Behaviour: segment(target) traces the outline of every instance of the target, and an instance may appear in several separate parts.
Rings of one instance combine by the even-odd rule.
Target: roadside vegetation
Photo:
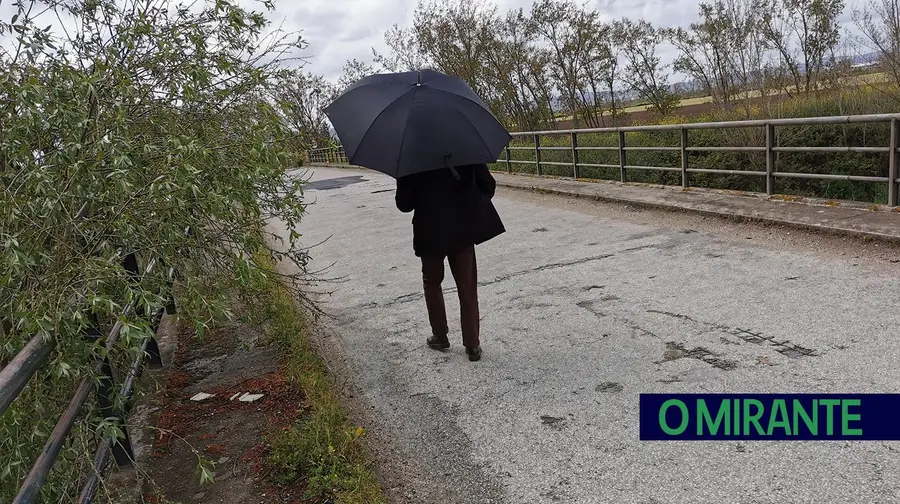
[[[261,278],[277,340],[290,354],[291,376],[310,398],[309,414],[283,436],[274,437],[271,459],[281,479],[308,480],[311,494],[330,496],[336,502],[378,502],[377,486],[362,461],[361,431],[351,427],[309,343],[302,313],[316,309],[308,294],[315,280],[307,270],[309,255],[294,232],[275,248],[262,229],[273,218],[293,229],[306,213],[300,181],[285,175],[309,146],[307,134],[289,121],[290,98],[280,92],[302,62],[291,57],[306,44],[298,35],[275,31],[268,19],[274,4],[264,0],[255,12],[229,0],[193,2],[189,8],[167,0],[62,0],[50,3],[26,0],[12,3],[13,15],[0,23],[0,366],[6,365],[35,334],[56,342],[49,361],[0,419],[0,502],[11,502],[79,382],[85,377],[100,378],[93,370],[98,359],[109,359],[116,370],[131,362],[149,333],[149,313],[173,299],[181,322],[189,324],[198,338],[238,315],[232,302],[245,289],[259,289]],[[122,420],[101,415],[93,393],[42,492],[41,502],[75,502],[91,466],[98,437],[121,436]],[[109,349],[91,334],[105,334],[116,321],[124,323],[120,339]],[[270,261],[289,264],[296,274],[273,276],[270,264],[253,259],[261,252]],[[128,274],[122,259],[135,253],[144,275],[138,279]],[[123,319],[123,307],[132,300],[139,308]],[[211,477],[201,460],[199,479]],[[145,267],[156,258],[158,266],[149,273]]]
[[[350,422],[334,383],[323,361],[310,342],[311,320],[309,310],[298,310],[296,298],[282,283],[269,255],[258,254],[255,260],[266,273],[256,284],[260,321],[265,323],[269,334],[275,344],[282,350],[287,367],[288,378],[300,388],[306,399],[306,410],[289,429],[272,433],[267,441],[270,446],[265,459],[267,477],[273,484],[303,484],[307,495],[316,502],[332,502],[344,504],[378,504],[384,501],[369,458],[363,446],[366,430]]]

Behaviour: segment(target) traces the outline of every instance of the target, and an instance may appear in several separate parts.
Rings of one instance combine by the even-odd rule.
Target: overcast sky
[[[405,26],[411,25],[417,0],[277,0],[277,10],[273,19],[284,20],[286,29],[301,30],[308,44],[309,70],[333,78],[340,76],[343,63],[352,58],[371,62],[372,46],[381,51],[385,49],[383,42],[384,32],[394,24]],[[608,19],[627,17],[636,19],[643,18],[656,25],[669,26],[689,22],[696,16],[697,0],[595,0],[587,4],[594,6]],[[502,12],[515,8],[530,9],[534,0],[495,0]]]
[[[308,69],[331,79],[339,77],[344,63],[353,58],[369,62],[372,58],[372,47],[384,52],[383,33],[393,25],[410,26],[418,0],[276,0],[277,10],[272,19],[283,20],[286,29],[301,30],[309,46],[305,55],[309,57]],[[658,26],[686,26],[697,18],[699,0],[588,0],[587,5],[595,7],[606,20],[627,17],[634,19],[642,18]],[[494,0],[502,12],[514,8],[529,10],[534,0]],[[660,47],[663,62],[671,60],[674,56],[671,48]],[[845,26],[850,27],[849,15],[844,15]],[[856,0],[848,0],[846,4],[853,5]]]
[[[299,31],[309,44],[303,55],[307,58],[307,69],[330,79],[337,79],[345,62],[354,58],[368,62],[372,61],[372,48],[385,52],[383,39],[385,31],[395,24],[410,27],[418,0],[275,0],[276,11],[268,15],[275,25],[281,25],[284,30],[292,32]],[[597,8],[604,20],[621,18],[644,19],[657,26],[685,26],[697,19],[698,0],[587,0],[587,6]],[[529,10],[534,0],[486,0],[495,3],[501,12],[519,8]],[[8,21],[14,11],[11,0],[0,0],[0,17]],[[673,48],[661,45],[659,54],[665,64],[676,56]],[[238,0],[242,5],[258,10],[263,9],[257,0]],[[843,25],[852,29],[848,7],[842,17]],[[845,0],[850,7],[864,0]],[[10,43],[9,39],[4,37],[0,44]]]

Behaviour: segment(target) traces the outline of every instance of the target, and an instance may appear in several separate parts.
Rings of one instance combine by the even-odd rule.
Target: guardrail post
[[[620,178],[621,182],[627,182],[626,169],[626,160],[625,137],[625,132],[620,130],[618,132],[619,163],[620,167]]]
[[[511,173],[511,159],[509,146],[508,145],[505,149],[505,154],[507,173]]]
[[[579,168],[578,147],[577,138],[577,134],[574,130],[571,134],[571,146],[573,169],[573,176],[576,181],[580,177]]]
[[[767,195],[773,195],[775,191],[775,151],[773,150],[775,146],[775,126],[769,123],[765,125],[766,137],[766,191]]]
[[[533,135],[534,139],[536,160],[536,173],[538,177],[542,176],[541,156],[540,145],[540,138],[538,134]]]
[[[682,185],[685,189],[689,187],[688,172],[687,173],[688,165],[688,154],[687,150],[688,144],[688,131],[686,128],[682,127],[680,131],[681,163]]]
[[[112,369],[108,358],[105,358],[102,367],[102,377],[100,378],[98,391],[101,414],[105,419],[115,419],[119,422],[118,426],[122,432],[122,437],[115,440],[111,446],[115,462],[119,468],[128,467],[133,466],[134,455],[129,434],[124,420],[124,416],[120,414],[120,410],[114,403],[114,392],[112,376]]]
[[[101,413],[105,419],[116,418],[119,422],[119,427],[122,433],[122,438],[115,440],[111,449],[118,468],[129,467],[133,464],[134,455],[129,434],[125,424],[125,419],[119,407],[114,404],[114,386],[112,369],[108,357],[105,357],[102,368],[102,376],[99,382],[98,390]],[[135,254],[131,253],[124,258],[123,265],[131,281],[138,284],[141,279],[140,268]],[[135,303],[134,308],[134,315],[141,317],[148,315],[144,303]],[[151,340],[156,347],[156,343],[151,335]],[[158,345],[156,348],[158,357]]]
[[[149,367],[152,369],[158,369],[163,367],[163,363],[160,349],[157,341],[155,337],[151,337],[148,342],[146,351],[148,360]]]
[[[123,266],[127,273],[129,280],[136,282],[140,282],[140,273],[138,264],[137,259],[135,254],[131,253],[123,259]]]
[[[163,362],[161,352],[156,337],[160,324],[161,326],[162,314],[158,318],[152,317],[150,330],[151,334],[147,342],[146,351],[149,367],[152,369],[158,369],[163,367]],[[174,311],[174,296],[170,296],[169,304],[173,305],[173,313]],[[164,310],[164,313],[172,315],[168,311],[168,303],[167,306]]]
[[[898,130],[898,119],[892,119],[890,125],[890,142],[889,165],[889,171],[888,176],[889,180],[888,199],[888,205],[895,208],[898,204],[898,166],[897,162],[898,144],[898,134],[900,134]]]

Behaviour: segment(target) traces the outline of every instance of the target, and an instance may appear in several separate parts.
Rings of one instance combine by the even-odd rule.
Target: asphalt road
[[[427,349],[423,342],[430,332],[421,291],[420,264],[412,252],[411,217],[394,208],[394,180],[371,172],[316,168],[308,191],[309,215],[299,228],[307,244],[325,242],[313,249],[314,267],[332,266],[325,275],[343,280],[322,287],[334,292],[321,301],[330,318],[323,341],[333,365],[344,378],[356,412],[368,425],[385,484],[393,503],[651,503],[900,502],[900,444],[873,442],[643,442],[638,439],[638,396],[646,392],[897,392],[900,388],[900,326],[897,250],[702,218],[500,191],[495,202],[509,232],[477,249],[484,353],[481,363],[467,362],[458,331],[458,306],[448,268],[445,286],[453,346],[446,354]]]

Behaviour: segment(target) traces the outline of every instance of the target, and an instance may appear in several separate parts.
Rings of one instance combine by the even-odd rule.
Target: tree
[[[373,67],[367,63],[353,59],[346,62],[342,69],[342,76],[338,79],[337,83],[334,87],[335,94],[338,95],[342,93],[354,84],[360,80],[375,73]]]
[[[614,22],[610,24],[605,32],[605,38],[604,42],[605,48],[604,58],[599,67],[598,72],[605,85],[609,103],[609,108],[613,125],[618,125],[620,113],[618,100],[616,98],[620,72],[620,56],[622,51],[623,37],[623,31],[621,23]]]
[[[429,63],[422,53],[414,28],[401,28],[395,24],[385,32],[384,41],[389,51],[386,55],[379,53],[376,49],[372,49],[374,62],[382,71],[392,73],[398,72],[417,71],[428,66]]]
[[[492,47],[498,24],[496,6],[488,6],[481,0],[461,0],[441,1],[432,0],[427,3],[420,3],[414,14],[414,28],[420,49],[427,58],[438,70],[461,78],[483,99],[490,100],[493,88],[485,85],[484,78],[487,54]]]
[[[486,65],[484,73],[488,86],[498,90],[500,94],[500,107],[505,108],[509,124],[521,130],[535,130],[555,127],[551,97],[552,87],[548,79],[543,53],[535,45],[535,34],[529,30],[529,22],[522,9],[511,11],[499,24],[499,28],[491,42],[491,46],[485,53]]]
[[[733,36],[731,21],[727,15],[724,1],[719,0],[712,4],[703,3],[699,5],[701,21],[690,25],[689,30],[678,28],[668,30],[668,38],[680,52],[674,63],[674,69],[690,76],[697,81],[708,95],[713,97],[714,102],[725,108],[729,108],[734,91],[734,60],[729,37]]]
[[[656,53],[657,46],[663,39],[663,34],[649,23],[643,20],[636,22],[626,19],[621,21],[622,37],[622,50],[628,62],[625,71],[625,80],[631,89],[650,103],[650,108],[661,115],[667,115],[672,112],[677,105],[678,100],[668,85],[668,74]]]
[[[550,71],[554,78],[558,90],[568,110],[573,116],[573,122],[577,128],[579,121],[579,111],[589,123],[595,121],[596,108],[585,103],[586,95],[580,92],[588,80],[585,74],[594,58],[600,58],[597,54],[599,48],[597,31],[600,27],[599,12],[578,7],[572,0],[541,0],[533,5],[531,15],[531,29],[541,36],[549,49],[551,58]],[[594,98],[590,98],[590,103],[594,103]]]
[[[254,259],[261,253],[295,264],[301,273],[285,278],[298,295],[305,281],[306,254],[294,233],[279,248],[269,248],[263,229],[268,219],[280,219],[292,228],[305,215],[300,182],[284,175],[294,161],[286,147],[289,136],[274,106],[267,100],[279,69],[292,63],[285,55],[304,47],[300,39],[264,37],[269,25],[266,13],[247,10],[228,0],[195,2],[189,10],[163,0],[61,0],[46,2],[22,0],[11,22],[0,21],[5,50],[0,50],[0,238],[0,317],[4,322],[0,362],[7,362],[34,336],[56,343],[51,361],[0,420],[0,502],[11,502],[19,483],[44,444],[56,418],[80,379],[100,380],[93,370],[98,359],[108,358],[115,363],[132,362],[149,332],[151,307],[164,305],[172,292],[182,321],[192,323],[198,332],[233,315],[234,286],[252,284],[270,273]],[[85,412],[40,497],[43,502],[68,502],[79,492],[82,473],[92,470],[92,454],[84,451],[98,435],[114,435],[122,425],[94,410]],[[123,333],[111,348],[84,335],[93,324],[107,326],[121,320]],[[144,266],[153,257],[163,262],[136,282],[123,266],[123,257],[134,253]],[[70,20],[58,31],[43,28],[60,19]],[[177,272],[174,291],[167,288],[170,267]],[[128,317],[120,315],[129,300],[136,307]]]
[[[323,76],[316,75],[300,70],[282,71],[278,78],[278,83],[273,92],[273,97],[281,117],[285,124],[295,136],[295,148],[301,151],[328,144],[332,137],[328,120],[323,109],[336,98],[340,84],[336,87],[328,82]]]
[[[527,80],[526,74],[527,60],[531,55],[529,40],[521,29],[520,18],[515,11],[509,13],[505,19],[499,23],[497,33],[486,41],[489,46],[485,53],[484,79],[487,86],[495,90],[499,106],[497,115],[510,127],[529,129],[534,129],[534,114],[537,103],[531,99],[526,90]]]
[[[584,60],[578,87],[580,113],[587,127],[605,127],[604,111],[608,102],[604,98],[604,88],[617,69],[617,61],[614,55],[614,50],[610,43],[610,33],[613,28],[600,22],[598,13],[593,11],[592,15],[579,15],[573,22],[574,28],[583,34],[586,41],[586,56]],[[610,101],[614,102],[614,95],[610,94]]]
[[[725,0],[728,15],[730,19],[731,35],[730,39],[732,51],[734,55],[734,76],[737,88],[743,97],[744,113],[749,117],[752,111],[751,102],[754,90],[761,97],[768,96],[767,82],[764,77],[767,54],[769,47],[763,38],[761,28],[766,0]]]
[[[826,66],[829,56],[840,41],[839,25],[837,18],[843,12],[844,4],[843,0],[772,0],[761,6],[765,13],[762,20],[763,35],[780,56],[780,69],[789,73],[794,87],[783,86],[786,93],[792,97],[796,92],[808,95],[818,89],[819,79]]]
[[[763,66],[766,46],[760,40],[761,4],[760,0],[716,0],[712,3],[700,3],[700,22],[690,24],[689,29],[677,28],[667,30],[668,38],[678,50],[679,54],[674,63],[674,69],[691,76],[721,108],[730,109],[735,102],[744,97],[745,110],[749,115],[751,91],[757,90],[764,96]]]
[[[869,0],[862,7],[853,12],[853,19],[862,34],[860,38],[863,46],[878,53],[880,65],[890,76],[894,88],[900,87],[900,0]],[[895,89],[887,94],[894,100],[900,103],[900,94]]]

